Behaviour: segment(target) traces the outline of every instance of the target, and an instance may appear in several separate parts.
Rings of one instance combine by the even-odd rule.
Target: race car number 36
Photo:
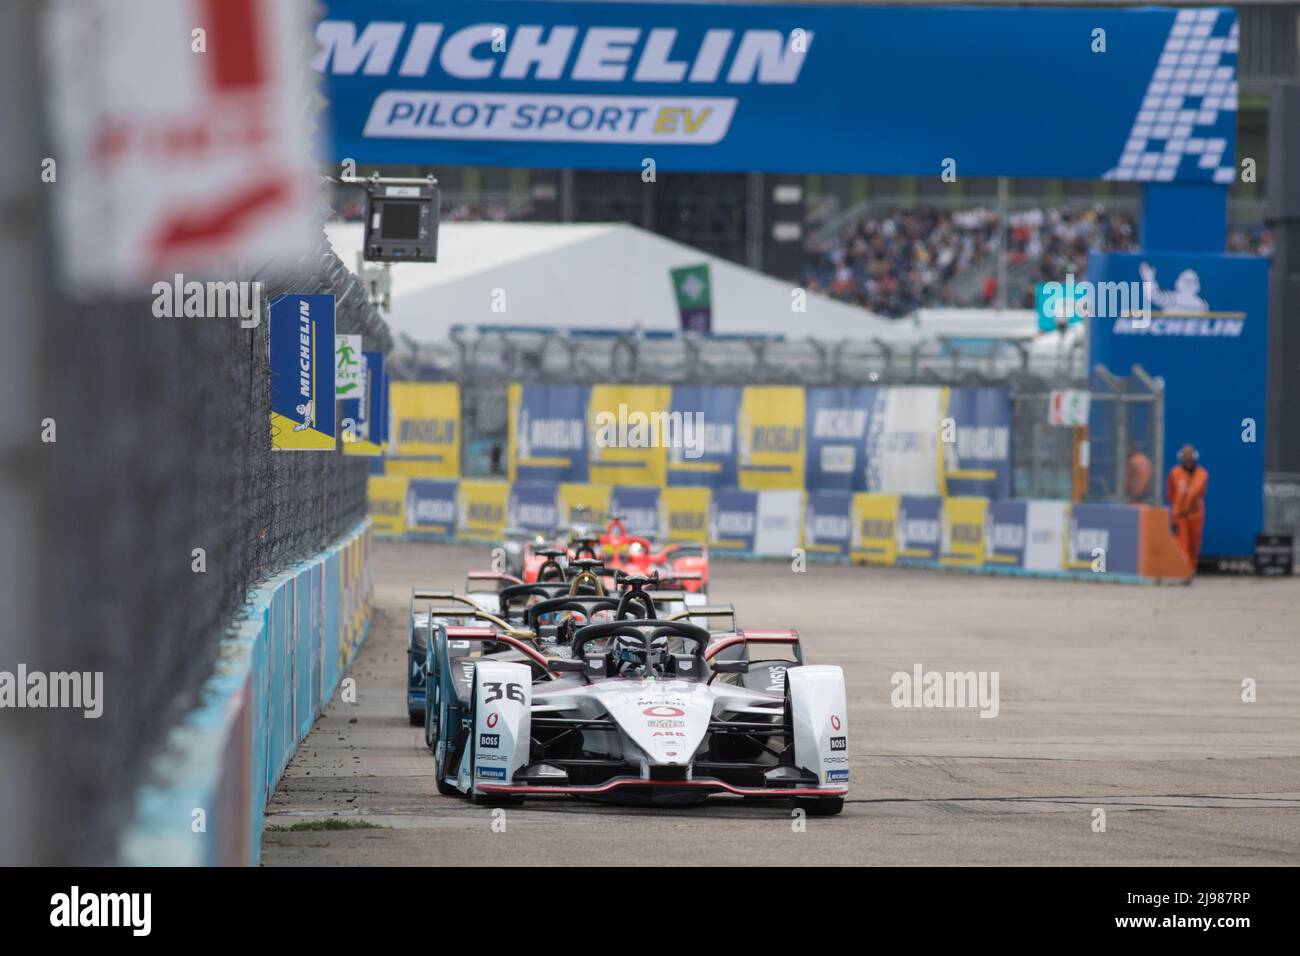
[[[504,698],[517,702],[523,703],[525,699],[521,685],[516,683],[509,683],[504,685],[505,689],[503,694],[501,682],[485,682],[484,686],[486,690],[485,702],[492,702]]]

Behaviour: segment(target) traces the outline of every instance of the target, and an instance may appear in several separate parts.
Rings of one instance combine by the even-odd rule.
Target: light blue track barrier
[[[252,593],[246,610],[221,644],[215,670],[203,689],[199,705],[171,733],[166,748],[154,761],[150,779],[138,794],[135,818],[122,839],[120,860],[127,865],[255,865],[259,860],[265,807],[296,748],[337,687],[368,631],[372,583],[369,568],[371,530],[368,519],[323,553],[284,572]]]

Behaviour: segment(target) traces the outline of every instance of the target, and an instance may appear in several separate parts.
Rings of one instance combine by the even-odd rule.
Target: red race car
[[[627,530],[622,516],[611,516],[604,534],[599,537],[600,552],[599,557],[608,569],[617,569],[634,576],[648,576],[657,573],[664,586],[675,585],[686,591],[706,592],[708,582],[708,554],[706,545],[692,542],[680,543],[667,543],[657,548],[648,537],[630,534]]]

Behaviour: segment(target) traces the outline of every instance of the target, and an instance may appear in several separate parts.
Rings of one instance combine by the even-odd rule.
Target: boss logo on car
[[[842,751],[846,750],[846,737],[842,736],[829,738],[830,747],[831,751]]]
[[[500,748],[500,735],[493,733],[480,733],[479,738],[479,747],[483,748],[492,749]]]

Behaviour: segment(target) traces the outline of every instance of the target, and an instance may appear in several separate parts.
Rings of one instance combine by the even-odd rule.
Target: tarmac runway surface
[[[1295,864],[1300,846],[1300,579],[1200,578],[1189,587],[1151,587],[818,564],[796,574],[786,562],[713,560],[710,603],[735,603],[740,627],[798,627],[807,663],[837,663],[845,669],[849,708],[850,794],[841,816],[801,819],[787,806],[719,798],[689,810],[614,807],[573,800],[540,800],[497,812],[436,793],[421,728],[408,726],[404,703],[408,601],[413,585],[463,589],[465,570],[488,565],[487,547],[376,541],[374,557],[376,616],[350,674],[356,681],[356,703],[334,699],[295,754],[267,810],[263,865],[588,865],[881,864],[1190,865]],[[978,707],[896,707],[895,673],[911,673],[922,671],[997,672],[997,716],[981,717]],[[365,821],[376,828],[280,830],[324,820]],[[1254,681],[1254,702],[1242,700],[1245,681]]]

